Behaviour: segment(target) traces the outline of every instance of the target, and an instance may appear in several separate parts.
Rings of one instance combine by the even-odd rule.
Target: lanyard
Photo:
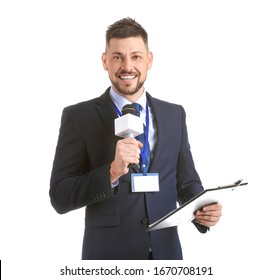
[[[145,175],[146,173],[146,169],[147,155],[148,149],[147,144],[148,146],[149,130],[149,111],[148,100],[146,100],[146,117],[145,122],[146,120],[145,135],[145,144],[143,148],[141,148],[141,170],[142,170]],[[123,116],[122,115],[122,114],[115,104],[113,102],[115,109],[115,110],[119,117]]]

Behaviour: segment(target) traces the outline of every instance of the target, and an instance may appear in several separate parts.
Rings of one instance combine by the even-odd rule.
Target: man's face
[[[148,51],[141,37],[129,37],[131,38],[120,39],[114,38],[110,40],[110,43],[102,57],[104,69],[108,71],[109,78],[115,91],[116,91],[123,96],[129,98],[129,96],[140,96],[144,89],[143,85],[147,77],[147,73],[150,68],[151,70],[152,62],[152,53]]]

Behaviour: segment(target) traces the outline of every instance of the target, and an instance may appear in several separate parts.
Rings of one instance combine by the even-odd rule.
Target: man
[[[103,67],[108,73],[112,85],[100,97],[65,108],[63,112],[59,137],[53,167],[50,185],[50,195],[52,204],[58,213],[64,213],[86,206],[85,228],[82,259],[182,259],[182,253],[176,226],[148,233],[147,226],[176,208],[176,202],[183,203],[190,199],[203,190],[200,179],[195,169],[188,141],[184,110],[181,106],[158,100],[145,91],[144,85],[148,71],[152,65],[153,57],[148,47],[148,37],[146,31],[135,20],[125,18],[109,26],[106,35],[106,49],[102,56]],[[120,115],[124,104],[141,104],[140,117],[145,121],[147,135],[145,144],[134,138],[121,138],[114,135],[114,120]],[[221,204],[207,206],[197,211],[193,222],[200,232],[205,233],[209,227],[217,223],[221,215]],[[149,190],[145,179],[152,175],[157,189]],[[150,161],[147,166],[145,147],[150,147]],[[136,175],[141,176],[138,184]]]

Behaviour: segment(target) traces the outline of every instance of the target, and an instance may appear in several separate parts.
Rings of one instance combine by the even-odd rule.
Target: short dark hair
[[[118,39],[133,37],[140,37],[142,38],[147,49],[148,49],[148,35],[145,29],[137,22],[129,17],[127,17],[115,22],[115,23],[109,26],[106,32],[106,47],[108,47],[111,39],[114,38],[120,38]]]

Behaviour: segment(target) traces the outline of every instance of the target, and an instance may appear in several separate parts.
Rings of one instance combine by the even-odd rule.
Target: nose
[[[132,60],[130,58],[126,58],[125,59],[124,58],[122,62],[121,69],[124,71],[132,71],[133,69]]]

